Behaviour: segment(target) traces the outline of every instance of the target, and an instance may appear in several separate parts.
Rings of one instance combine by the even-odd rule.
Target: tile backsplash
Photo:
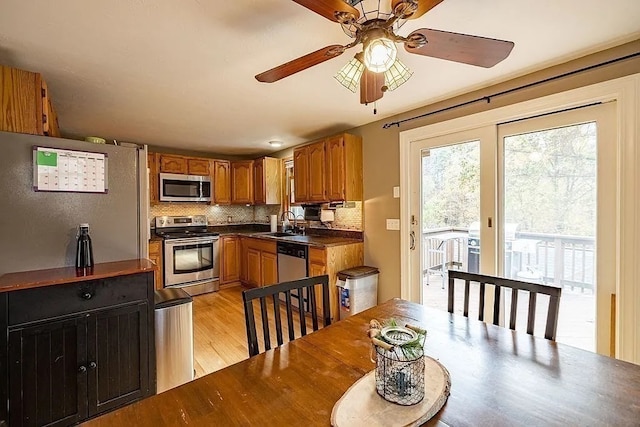
[[[153,221],[156,216],[173,216],[206,215],[208,220],[209,224],[244,223],[269,223],[269,215],[276,214],[280,221],[280,205],[263,205],[255,206],[237,205],[215,206],[197,203],[162,203],[150,207],[149,220],[153,227]],[[363,220],[362,211],[362,202],[355,202],[356,206],[352,208],[337,208],[335,214],[335,220],[329,228],[318,222],[313,221],[309,226],[313,228],[325,228],[362,231]]]

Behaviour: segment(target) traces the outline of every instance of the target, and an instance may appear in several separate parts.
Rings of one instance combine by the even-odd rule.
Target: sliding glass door
[[[410,172],[412,185],[409,196],[411,208],[412,262],[411,281],[415,293],[424,304],[447,310],[447,272],[452,268],[562,287],[562,292],[557,341],[610,355],[613,341],[611,319],[612,296],[615,292],[615,239],[616,167],[615,136],[615,104],[611,103],[439,136],[411,143]],[[526,316],[526,300],[519,315]],[[536,318],[544,319],[547,313],[542,310]],[[507,291],[504,303],[509,303],[510,296]],[[527,321],[519,320],[516,324],[525,326]],[[544,325],[540,319],[536,329]]]

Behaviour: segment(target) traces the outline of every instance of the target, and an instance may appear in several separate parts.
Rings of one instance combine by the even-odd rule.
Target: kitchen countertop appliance
[[[155,234],[163,238],[164,270],[164,287],[182,287],[190,296],[219,290],[219,234],[207,230],[207,216],[197,215],[195,216],[163,216],[155,218]]]

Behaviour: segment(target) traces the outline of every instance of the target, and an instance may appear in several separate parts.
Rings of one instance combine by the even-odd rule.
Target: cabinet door
[[[345,188],[345,153],[344,138],[340,136],[330,138],[326,142],[326,176],[327,196],[330,201],[342,201],[346,199]]]
[[[163,289],[164,286],[162,272],[163,274],[162,241],[158,240],[150,240],[149,243],[149,259],[156,264],[156,270],[154,271],[154,275],[155,289]]]
[[[266,286],[278,283],[277,255],[277,254],[266,252],[261,252],[261,285]]]
[[[308,145],[309,171],[309,194],[308,201],[319,202],[327,201],[325,182],[325,167],[326,163],[325,158],[325,145],[324,141]]]
[[[231,204],[231,162],[215,160],[213,163],[213,184],[214,192],[212,204]]]
[[[265,162],[265,158],[254,161],[253,174],[254,200],[255,204],[266,204],[265,168],[264,170]]]
[[[2,114],[0,114],[0,131],[44,135],[41,87],[41,80],[39,74],[0,65],[0,105],[2,105]]]
[[[240,277],[240,243],[238,238],[234,236],[221,237],[221,245],[222,249],[221,254],[221,264],[220,283],[222,284],[239,281]]]
[[[189,158],[191,159],[187,159],[187,164],[188,174],[193,175],[209,176],[210,174],[209,163],[209,159],[195,159]]]
[[[248,245],[249,239],[245,237],[240,237],[240,280],[244,283],[248,283]]]
[[[262,278],[261,271],[261,253],[259,250],[252,248],[247,248],[247,278],[246,282],[249,286],[256,287],[260,286],[262,282],[261,279]]]
[[[232,174],[232,197],[231,204],[253,204],[253,161],[240,161],[238,162],[232,162],[231,168]]]
[[[148,168],[148,180],[150,204],[155,206],[159,201],[159,175],[158,154],[149,152],[147,156]]]
[[[88,369],[86,362],[87,323],[85,318],[78,318],[49,322],[41,325],[11,330],[9,334],[9,416],[9,426],[35,425],[46,425],[65,426],[74,424],[87,417],[87,383]]]
[[[161,173],[187,174],[188,168],[186,158],[180,156],[166,155],[162,154],[160,157],[160,166],[159,168]]]
[[[294,150],[293,163],[294,161],[294,199],[297,203],[309,201],[309,164],[308,147],[305,146]]]
[[[149,394],[149,351],[155,351],[154,343],[148,343],[148,307],[146,301],[122,307],[104,310],[89,316],[87,334],[88,403],[89,416],[93,416],[144,397]]]

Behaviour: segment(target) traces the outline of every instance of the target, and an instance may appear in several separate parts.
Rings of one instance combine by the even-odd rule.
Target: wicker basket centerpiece
[[[377,393],[386,400],[401,405],[413,405],[422,401],[425,393],[425,373],[424,344],[426,336],[426,330],[410,325],[400,326],[394,319],[390,319],[382,324],[375,320],[371,320],[369,334],[373,344],[372,361],[376,362],[375,379]]]

